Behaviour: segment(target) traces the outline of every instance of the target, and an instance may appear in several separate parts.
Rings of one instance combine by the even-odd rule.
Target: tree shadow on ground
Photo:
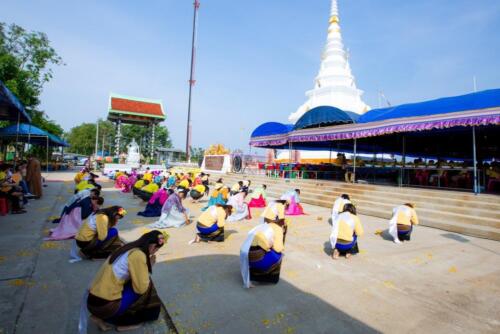
[[[254,289],[243,289],[240,271],[239,256],[218,254],[192,257],[159,263],[154,268],[154,281],[158,291],[179,332],[218,333],[237,333],[241,334],[266,332],[271,333],[379,333],[375,329],[349,315],[328,301],[300,289],[282,278],[278,284],[257,285]],[[282,271],[282,275],[287,262],[285,256]]]

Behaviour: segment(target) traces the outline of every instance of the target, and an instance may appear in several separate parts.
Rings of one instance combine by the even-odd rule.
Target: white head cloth
[[[342,212],[345,204],[351,203],[351,201],[343,198],[341,197],[339,197],[334,203],[332,210],[332,221]]]

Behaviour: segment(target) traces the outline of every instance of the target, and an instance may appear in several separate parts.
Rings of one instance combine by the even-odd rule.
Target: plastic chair
[[[7,215],[9,211],[9,208],[7,198],[2,198],[4,197],[0,198],[0,215],[3,216]]]

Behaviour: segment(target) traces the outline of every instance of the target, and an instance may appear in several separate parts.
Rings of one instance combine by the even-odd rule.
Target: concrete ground
[[[350,259],[331,260],[328,240],[330,230],[328,209],[305,205],[308,215],[293,218],[285,246],[285,255],[279,284],[258,286],[249,290],[243,289],[239,269],[239,249],[248,231],[256,225],[261,210],[252,210],[252,221],[227,224],[225,243],[187,245],[196,233],[194,224],[178,229],[168,229],[171,237],[167,245],[160,251],[159,262],[154,268],[153,279],[167,310],[157,322],[152,323],[133,333],[366,333],[374,332],[395,333],[472,333],[500,333],[500,243],[424,227],[416,227],[411,242],[397,245],[387,239],[387,221],[361,215],[366,234],[359,240],[360,254]],[[42,240],[51,226],[47,219],[58,213],[73,189],[73,183],[61,181],[72,179],[73,174],[49,174],[45,197],[28,206],[29,214],[0,217],[0,333],[76,333],[82,294],[102,262],[86,261],[74,264],[68,264],[70,241],[47,242]],[[114,190],[111,183],[104,183],[105,205],[119,204],[127,208],[129,214],[119,225],[122,237],[129,241],[137,238],[155,218],[145,218],[135,215],[146,205],[139,200]],[[185,202],[196,217],[204,203],[195,204]],[[97,328],[91,327],[89,333],[98,333]],[[175,326],[169,325],[170,316]]]

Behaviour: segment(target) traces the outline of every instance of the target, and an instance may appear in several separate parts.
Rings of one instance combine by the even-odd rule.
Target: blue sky
[[[192,15],[192,0],[109,1],[0,0],[0,21],[18,24],[28,29],[45,32],[67,65],[55,69],[54,78],[44,89],[42,108],[67,130],[80,123],[106,117],[109,92],[163,100],[167,116],[167,122],[175,147],[184,148],[185,138]],[[232,148],[248,149],[249,135],[254,128],[265,121],[286,121],[289,114],[305,101],[304,91],[311,89],[319,67],[321,51],[325,43],[330,0],[201,0],[198,37],[198,54],[193,105],[193,145],[205,147],[220,142]],[[392,105],[446,96],[458,95],[472,91],[474,74],[479,89],[500,88],[500,0],[338,0],[344,42],[350,53],[351,66],[359,88],[365,91],[364,100],[373,107],[378,107],[378,92],[382,90]]]

